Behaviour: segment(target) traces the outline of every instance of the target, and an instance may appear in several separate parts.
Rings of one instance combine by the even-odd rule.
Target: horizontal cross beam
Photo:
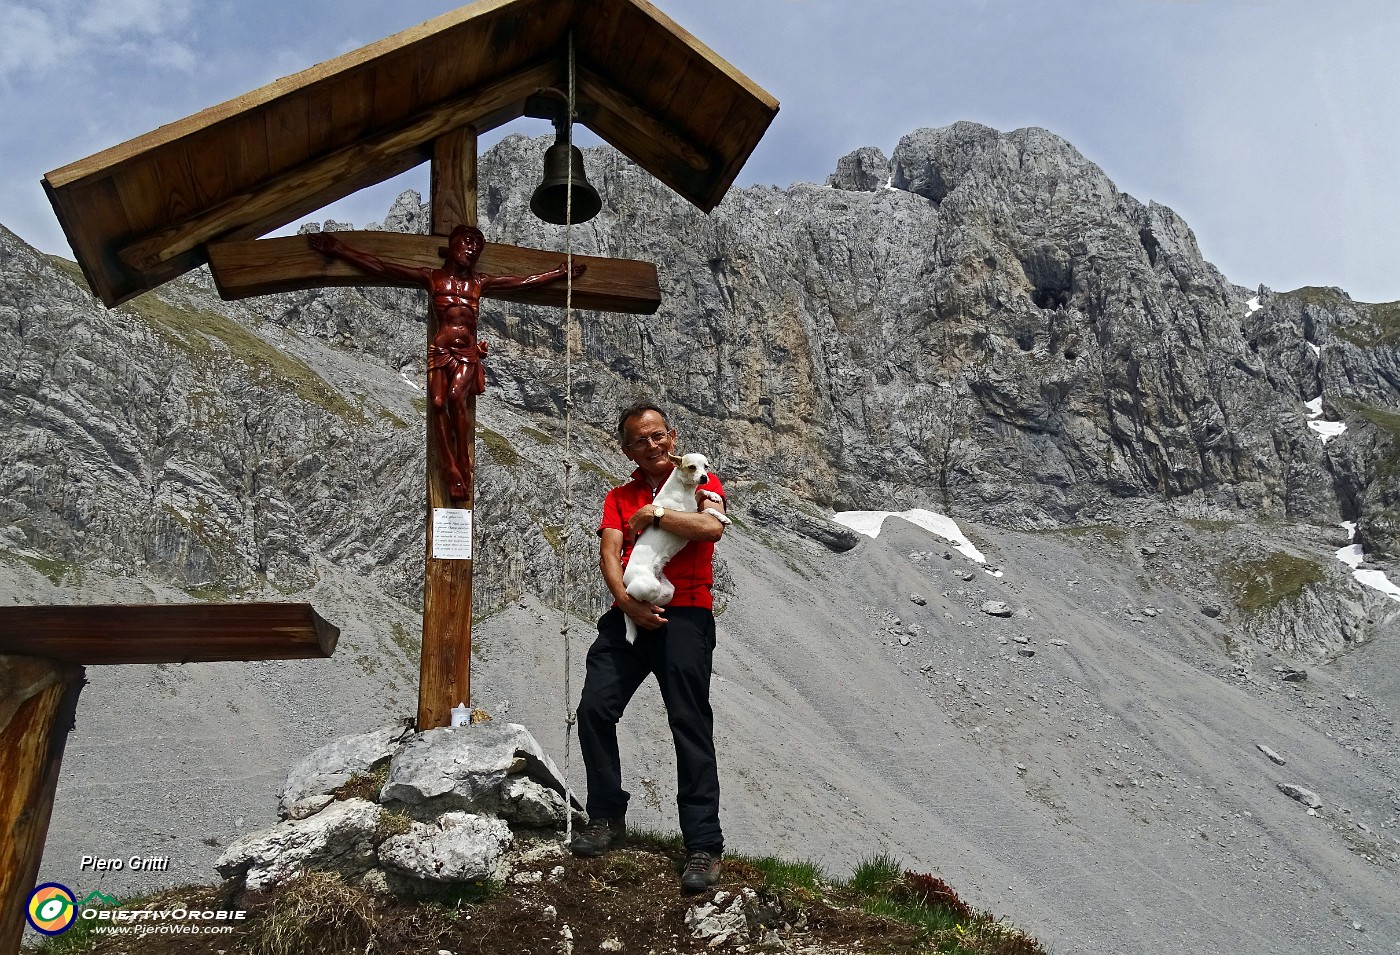
[[[213,243],[208,246],[210,265],[220,295],[227,300],[327,286],[392,286],[400,283],[367,275],[351,265],[326,257],[310,248],[304,235],[290,237]],[[575,262],[587,265],[587,271],[573,283],[573,306],[580,309],[654,315],[661,301],[657,268],[650,262],[575,255]],[[357,231],[337,234],[356,249],[406,265],[440,269],[444,260],[439,250],[447,243],[443,236]],[[530,275],[555,269],[564,259],[563,253],[487,243],[477,264],[477,272],[504,275]],[[489,297],[513,302],[564,307],[567,287],[563,281],[531,288],[485,293]]]
[[[154,663],[172,663],[327,658],[335,649],[340,631],[317,614],[310,604],[268,603],[224,604],[199,603],[162,605],[56,606],[0,607],[0,654],[36,657],[78,665]]]

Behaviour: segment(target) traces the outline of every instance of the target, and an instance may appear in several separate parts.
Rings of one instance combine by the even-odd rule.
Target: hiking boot
[[[574,834],[570,848],[575,855],[584,856],[601,856],[612,849],[625,847],[627,840],[627,830],[624,818],[614,820],[599,818],[592,819],[579,831]]]
[[[721,854],[698,850],[689,853],[680,881],[682,890],[687,893],[698,893],[714,885],[719,881],[721,870]]]

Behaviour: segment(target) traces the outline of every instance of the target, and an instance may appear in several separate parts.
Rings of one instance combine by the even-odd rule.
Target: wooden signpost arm
[[[37,879],[67,734],[73,726],[80,691],[85,681],[83,668],[74,665],[24,657],[0,656],[0,891],[0,952],[18,952],[26,921],[26,904]]]

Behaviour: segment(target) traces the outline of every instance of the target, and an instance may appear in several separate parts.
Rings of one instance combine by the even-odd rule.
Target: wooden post
[[[459,704],[470,705],[470,667],[472,604],[472,560],[438,559],[433,556],[433,516],[435,508],[473,509],[475,474],[475,427],[476,395],[467,396],[468,420],[464,423],[468,458],[466,472],[467,496],[454,502],[449,496],[436,435],[435,416],[441,412],[429,402],[427,413],[427,501],[428,509],[424,604],[417,727],[420,731],[450,725],[452,707]],[[436,139],[431,168],[430,207],[432,233],[446,237],[458,224],[477,225],[477,134],[469,126]],[[431,342],[437,332],[437,323],[430,305],[427,323],[427,342]]]
[[[0,952],[18,952],[26,921],[26,904],[37,878],[67,734],[73,726],[79,694],[85,680],[83,667],[28,657],[0,656],[0,781],[0,904]]]

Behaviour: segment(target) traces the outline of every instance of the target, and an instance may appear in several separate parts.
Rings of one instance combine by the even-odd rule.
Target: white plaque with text
[[[436,559],[457,560],[472,560],[472,509],[433,508],[432,557]]]

